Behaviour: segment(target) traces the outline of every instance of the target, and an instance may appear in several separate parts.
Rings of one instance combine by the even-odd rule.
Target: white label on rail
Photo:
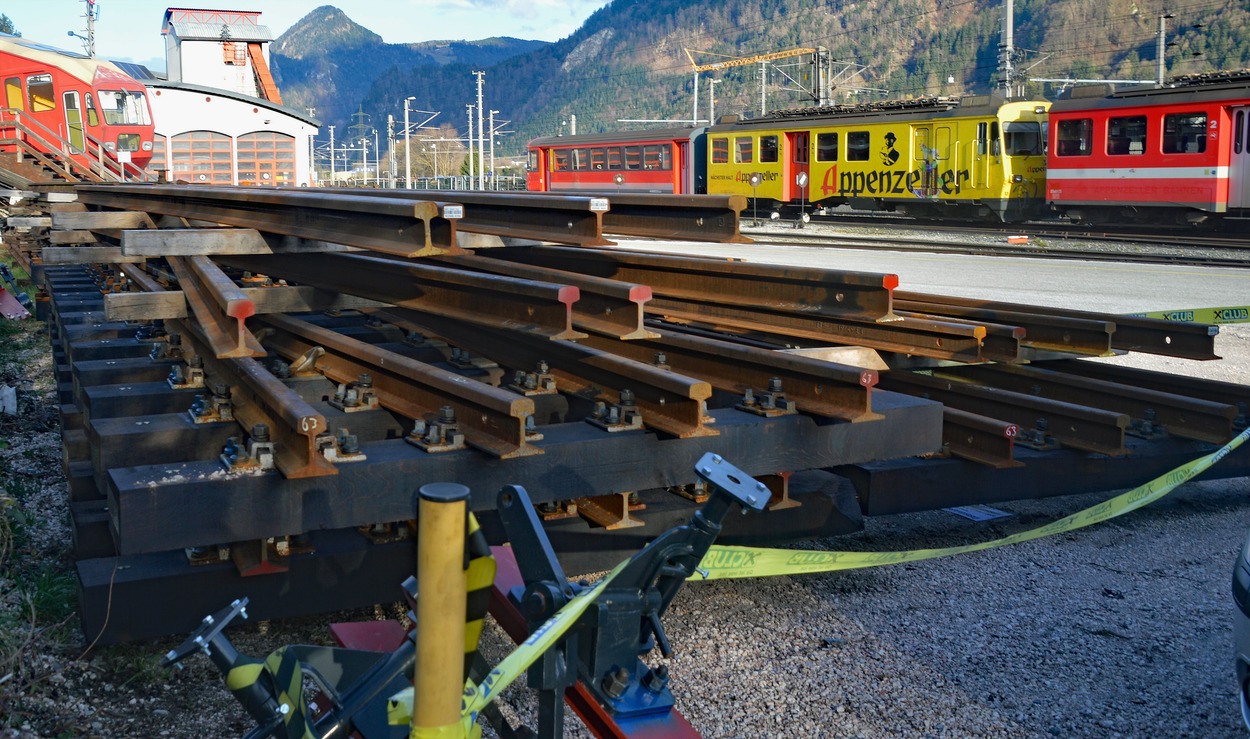
[[[443,217],[446,219],[460,219],[464,217],[464,209],[462,205],[445,205],[443,209]]]
[[[590,201],[590,212],[605,212],[609,211],[609,200],[606,198],[592,198]]]

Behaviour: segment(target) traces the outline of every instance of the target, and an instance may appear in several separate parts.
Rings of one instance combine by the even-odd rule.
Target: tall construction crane
[[[719,61],[700,65],[695,61],[694,54],[709,54],[713,53],[683,48],[694,70],[694,95],[693,116],[694,124],[698,125],[698,93],[699,73],[707,71],[712,71],[758,63],[763,63],[779,59],[818,53],[818,49],[801,47],[783,51],[742,57],[728,57]],[[764,81],[761,75],[761,113],[764,113]]]

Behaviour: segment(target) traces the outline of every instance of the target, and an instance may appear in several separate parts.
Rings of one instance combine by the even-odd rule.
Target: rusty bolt
[[[768,387],[769,392],[774,393],[778,393],[782,392],[782,379],[774,377],[769,380]]]
[[[619,406],[613,405],[608,410],[607,422],[614,425],[621,422],[621,415]]]
[[[251,430],[251,434],[253,441],[262,443],[269,441],[269,427],[263,423],[256,423]]]
[[[633,405],[635,402],[635,396],[632,390],[627,388],[621,390],[620,397],[620,403],[623,405]]]
[[[595,418],[603,418],[607,413],[607,404],[601,401],[596,401],[592,415]]]
[[[188,361],[190,366],[193,368],[200,369],[204,367],[204,361],[202,356],[198,355],[193,355]]]
[[[654,363],[657,365],[662,365],[667,364],[667,358],[665,352],[656,352],[654,359]]]
[[[450,405],[443,405],[440,409],[439,423],[445,425],[452,425],[456,423],[456,415],[454,407]]]
[[[342,453],[350,455],[357,454],[360,450],[357,436],[353,434],[348,434],[343,437],[341,441],[340,446]]]
[[[373,388],[373,377],[368,373],[361,373],[358,378],[356,385],[362,388]]]
[[[630,676],[630,671],[623,667],[612,673],[603,680],[602,687],[605,693],[610,697],[614,699],[620,698],[625,692],[628,687]]]
[[[436,444],[442,442],[442,430],[439,424],[429,424],[423,441],[428,444]]]
[[[744,392],[742,400],[742,405],[749,407],[755,405],[755,398],[753,390],[751,388],[747,388]]]
[[[537,372],[540,374],[545,374],[549,372],[549,363],[545,360],[539,360],[537,367]]]

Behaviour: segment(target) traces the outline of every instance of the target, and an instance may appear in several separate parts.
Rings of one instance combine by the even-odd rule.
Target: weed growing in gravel
[[[103,672],[114,682],[119,683],[119,689],[126,686],[155,687],[168,683],[171,669],[160,666],[164,656],[145,646],[117,645],[100,651],[95,661]]]

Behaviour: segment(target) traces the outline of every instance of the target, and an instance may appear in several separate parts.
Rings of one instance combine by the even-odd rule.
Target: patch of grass
[[[133,684],[139,686],[154,687],[168,683],[171,668],[162,667],[163,654],[155,653],[149,648],[129,645],[119,645],[103,649],[99,652],[96,661],[111,679],[122,687]]]
[[[23,589],[34,607],[37,624],[41,626],[55,625],[68,619],[76,611],[77,597],[75,578],[69,573],[44,570],[35,574],[24,583]]]

